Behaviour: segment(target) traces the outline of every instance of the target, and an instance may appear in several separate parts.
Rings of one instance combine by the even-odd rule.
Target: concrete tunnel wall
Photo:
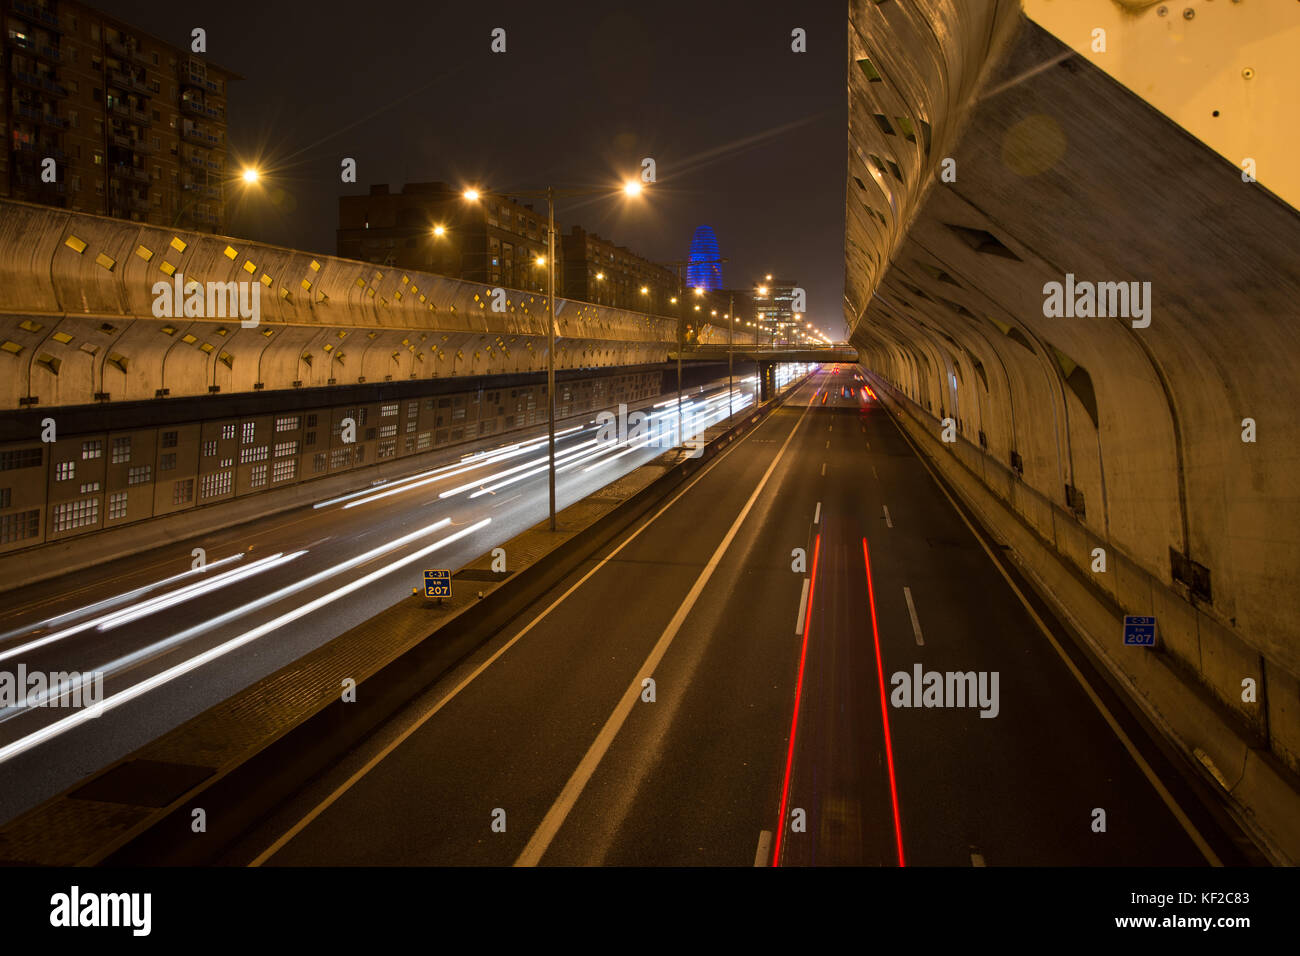
[[[845,312],[864,366],[897,388],[938,435],[943,418],[955,419],[959,440],[943,446],[1055,549],[1057,557],[1128,613],[1157,615],[1165,654],[1291,770],[1300,770],[1300,504],[1300,430],[1294,412],[1300,390],[1300,215],[1176,125],[1087,62],[1021,15],[1016,3],[972,0],[880,4],[851,2]],[[1064,282],[1067,272],[1084,282],[1151,282],[1150,326],[1135,329],[1130,318],[1044,317],[1045,283]],[[1095,547],[1107,551],[1107,573],[1092,572]],[[1259,702],[1242,701],[1246,677],[1258,683]],[[1257,441],[1243,442],[1245,418],[1255,421]],[[940,178],[948,159],[955,160],[955,182]]]
[[[175,230],[10,201],[0,203],[0,407],[15,409],[35,398],[41,407],[91,403],[104,394],[112,401],[151,399],[163,388],[172,396],[320,386],[327,384],[536,371],[546,366],[546,295],[506,289],[506,312],[491,310],[491,286],[235,239]],[[676,345],[677,320],[556,298],[557,368],[605,367],[663,362]],[[260,321],[256,328],[242,328],[237,317],[154,317],[154,284],[177,274],[200,283],[242,281],[259,287]],[[699,330],[701,343],[726,342],[726,328],[707,324]],[[752,344],[754,336],[737,331],[737,343]]]

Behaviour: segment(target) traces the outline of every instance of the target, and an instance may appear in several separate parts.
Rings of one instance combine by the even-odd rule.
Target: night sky
[[[718,235],[726,285],[744,287],[768,272],[797,279],[808,291],[808,317],[834,338],[842,335],[845,114],[846,8],[842,2],[575,2],[444,3],[385,0],[356,3],[200,3],[163,7],[154,0],[98,0],[94,5],[163,39],[188,48],[191,27],[208,30],[208,60],[243,75],[229,93],[229,169],[256,162],[269,176],[263,187],[229,209],[229,229],[234,235],[334,255],[338,195],[366,193],[370,184],[438,180],[500,190],[614,184],[638,172],[642,156],[655,158],[659,183],[641,199],[607,198],[571,200],[556,210],[562,230],[577,223],[660,263],[686,259],[694,227],[707,222]],[[357,159],[357,184],[340,182],[342,158]],[[808,53],[791,53],[791,29],[806,29]],[[489,50],[493,27],[507,30],[507,53]]]

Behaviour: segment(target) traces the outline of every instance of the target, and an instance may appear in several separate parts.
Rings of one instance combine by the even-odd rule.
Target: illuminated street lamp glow
[[[546,258],[543,256],[537,256],[535,259],[535,264],[540,267],[546,265]]]
[[[599,272],[594,276],[598,280],[604,280],[605,276],[603,272]]]
[[[434,236],[440,237],[444,235],[446,231],[444,226],[439,224],[434,226],[432,231],[433,231]]]
[[[472,188],[468,188],[464,191],[463,195],[465,199],[472,202],[477,201],[480,197],[480,192],[476,189]]]
[[[643,186],[641,182],[635,180],[631,180],[626,182],[623,188],[626,195],[631,196],[638,196],[643,190]]]
[[[260,180],[260,172],[254,168],[251,167],[243,169],[242,178],[245,183],[253,184]]]
[[[649,291],[648,287],[642,286],[640,290],[642,295],[648,295]]]

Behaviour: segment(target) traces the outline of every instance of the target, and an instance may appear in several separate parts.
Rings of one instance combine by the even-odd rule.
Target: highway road
[[[410,476],[374,486],[360,470],[354,492],[32,586],[8,593],[0,623],[0,671],[103,673],[105,710],[96,718],[85,707],[0,707],[0,821],[14,816],[409,596],[426,566],[457,568],[547,517],[546,434],[540,437],[423,457]],[[558,508],[580,499],[674,446],[676,396],[657,400],[646,437],[629,442],[606,441],[593,422],[560,428],[557,442]],[[686,394],[687,436],[728,416],[726,380]],[[734,408],[738,412],[753,404],[753,381],[735,381]],[[206,570],[192,571],[191,550],[199,546],[207,552]]]
[[[791,399],[662,505],[581,567],[340,763],[264,822],[224,862],[263,865],[1114,865],[1200,865],[1244,862],[1241,839],[1175,766],[1043,608],[1022,601],[1023,583],[990,553],[850,366],[818,371]]]

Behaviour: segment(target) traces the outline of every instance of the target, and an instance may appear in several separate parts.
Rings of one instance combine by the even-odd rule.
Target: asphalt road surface
[[[461,451],[423,457],[410,478],[374,486],[358,471],[355,492],[7,593],[0,619],[0,671],[103,673],[104,713],[90,720],[86,707],[0,707],[0,821],[13,817],[409,596],[426,566],[457,568],[543,519],[548,512],[545,431],[540,437],[493,445],[471,456]],[[561,427],[557,439],[558,508],[580,499],[673,446],[676,412],[675,397],[657,401],[646,437],[633,442],[602,441],[594,424]],[[727,417],[726,380],[686,393],[687,436]],[[735,381],[734,410],[753,405],[753,381]],[[191,572],[192,548],[206,549],[207,569]],[[445,542],[424,561],[418,555],[440,541]]]
[[[818,371],[779,409],[650,515],[585,564],[348,757],[265,822],[226,862],[259,864],[564,865],[1197,865],[1244,862],[1237,841],[1063,633],[1048,637],[975,535],[851,366]]]

